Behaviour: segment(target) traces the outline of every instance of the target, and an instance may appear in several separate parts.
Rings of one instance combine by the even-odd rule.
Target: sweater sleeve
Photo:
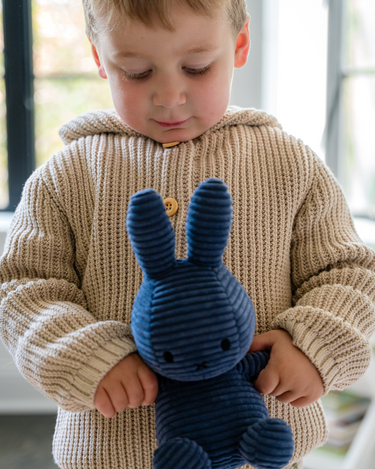
[[[308,357],[318,370],[323,380],[326,393],[332,390],[342,390],[357,380],[367,369],[372,355],[368,340],[375,329],[375,252],[362,243],[355,230],[350,213],[340,187],[330,172],[314,154],[313,163],[313,176],[310,188],[295,220],[292,237],[291,256],[293,307],[279,314],[272,323],[272,328],[282,328],[289,332],[293,339],[293,343]]]
[[[41,177],[35,172],[27,182],[7,236],[3,255],[0,260],[0,337],[12,355],[21,374],[39,390],[65,410],[75,412],[94,409],[93,401],[96,388],[103,376],[121,359],[136,350],[129,326],[119,321],[98,321],[88,312],[85,296],[80,287],[80,281],[75,269],[74,238],[69,222],[57,202],[50,194]]]

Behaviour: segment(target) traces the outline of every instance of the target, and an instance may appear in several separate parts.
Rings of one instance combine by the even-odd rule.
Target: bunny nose
[[[208,368],[207,363],[205,360],[204,362],[203,362],[200,364],[195,364],[196,368],[197,366],[196,371],[202,370],[200,369]]]

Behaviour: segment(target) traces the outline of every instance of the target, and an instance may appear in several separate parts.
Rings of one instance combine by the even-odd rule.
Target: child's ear
[[[249,30],[250,16],[248,16],[246,23],[239,33],[237,37],[236,43],[235,56],[234,64],[235,68],[241,68],[246,64],[250,48],[250,34]]]
[[[96,46],[95,46],[90,38],[88,38],[90,42],[91,45],[92,55],[96,64],[98,68],[98,72],[100,77],[104,79],[107,79],[106,71],[101,63],[100,59]]]

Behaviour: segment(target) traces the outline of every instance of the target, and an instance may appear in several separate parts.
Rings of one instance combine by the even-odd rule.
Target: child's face
[[[176,141],[186,141],[197,137],[219,121],[225,112],[229,102],[233,68],[242,66],[246,63],[250,42],[247,22],[236,41],[229,23],[224,16],[214,19],[196,14],[189,10],[177,9],[172,18],[176,30],[172,32],[160,26],[149,28],[139,22],[129,21],[125,26],[101,34],[96,48],[92,45],[94,58],[98,66],[100,76],[109,80],[114,105],[120,117],[133,129],[161,143]]]

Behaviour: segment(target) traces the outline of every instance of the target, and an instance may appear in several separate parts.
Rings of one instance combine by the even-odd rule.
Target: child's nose
[[[158,106],[162,106],[168,108],[172,108],[186,103],[186,95],[179,83],[164,82],[160,84],[155,92],[153,97],[153,101],[154,105]]]

